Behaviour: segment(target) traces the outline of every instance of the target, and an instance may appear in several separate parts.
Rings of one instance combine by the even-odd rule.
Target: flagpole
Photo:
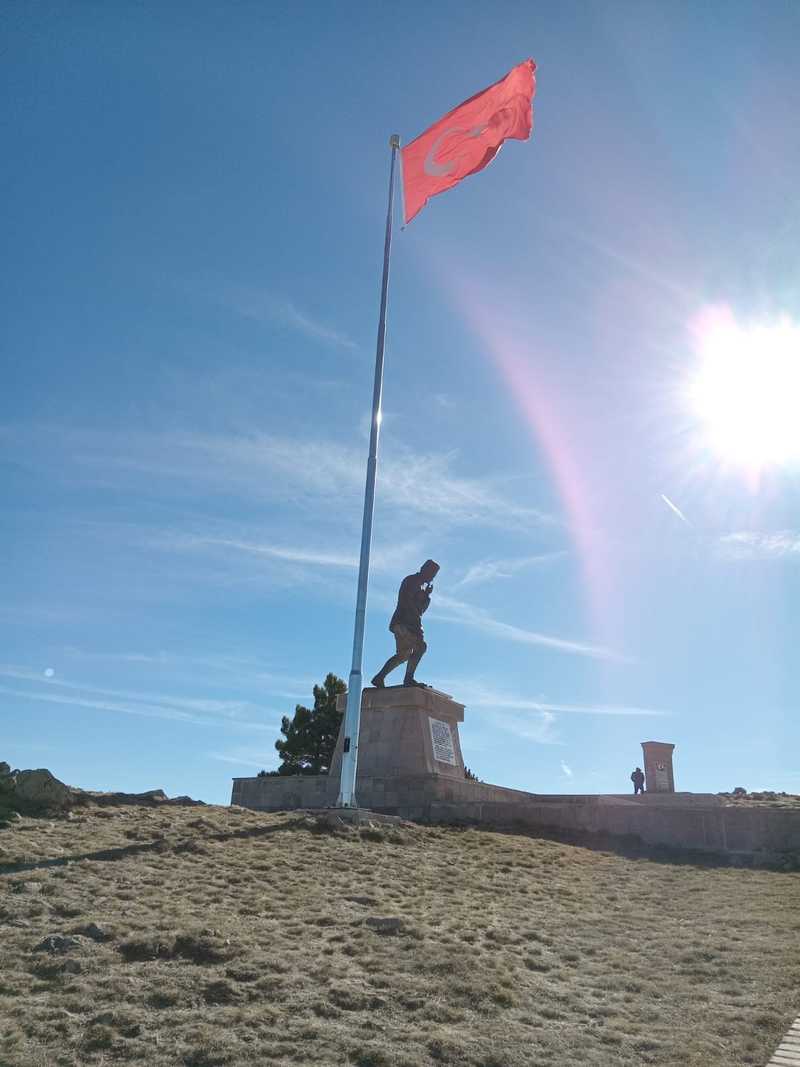
[[[356,807],[355,787],[362,690],[362,663],[366,605],[376,477],[378,444],[380,425],[389,269],[391,247],[396,159],[400,145],[399,135],[395,134],[390,138],[391,156],[379,319],[376,352],[371,423],[363,517],[351,670],[349,677],[344,726],[344,739],[339,794],[336,807]]]

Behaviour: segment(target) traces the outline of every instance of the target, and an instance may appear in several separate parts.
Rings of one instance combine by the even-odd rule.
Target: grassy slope
[[[69,863],[0,875],[0,1066],[140,1063],[210,1067],[216,1064],[355,1064],[364,1067],[461,1064],[477,1067],[595,1064],[737,1065],[765,1063],[800,1005],[800,875],[765,871],[700,868],[637,860],[526,837],[422,827],[324,833],[302,815],[273,816],[222,808],[88,809],[70,821],[22,820],[0,831],[0,864],[72,857]],[[110,939],[83,938],[63,955],[32,950],[46,934],[76,934],[93,921]],[[370,917],[399,917],[404,925],[395,935],[377,931],[365,922]],[[117,846],[130,849],[119,858],[81,856]]]

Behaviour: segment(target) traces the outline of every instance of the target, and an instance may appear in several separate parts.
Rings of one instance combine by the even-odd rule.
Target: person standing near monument
[[[429,559],[422,566],[418,572],[403,579],[399,590],[397,606],[389,624],[389,630],[393,633],[396,643],[396,653],[390,657],[370,683],[377,688],[385,688],[385,676],[402,663],[407,663],[403,686],[425,687],[425,683],[417,681],[414,676],[417,665],[427,649],[420,618],[430,604],[433,580],[440,569],[438,563]]]
[[[644,788],[645,776],[642,770],[637,766],[632,773],[630,777],[634,787],[634,795],[640,794],[644,794]]]

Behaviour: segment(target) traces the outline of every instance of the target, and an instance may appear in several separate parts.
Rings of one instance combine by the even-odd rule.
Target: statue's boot
[[[385,688],[385,680],[381,675],[377,675],[371,679],[371,684],[372,686],[380,689]]]
[[[403,683],[403,687],[413,687],[428,688],[429,686],[413,678],[405,679]]]

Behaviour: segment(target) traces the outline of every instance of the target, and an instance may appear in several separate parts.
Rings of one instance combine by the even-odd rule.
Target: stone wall
[[[271,811],[286,811],[301,808],[317,808],[331,806],[336,802],[338,791],[338,779],[332,776],[270,776],[247,778],[234,778],[231,803],[256,810]]]
[[[358,778],[355,796],[360,807],[413,820],[455,824],[473,824],[491,827],[582,835],[634,836],[648,845],[742,854],[800,854],[800,812],[724,805],[717,796],[684,794],[625,796],[538,795],[488,784],[426,774]],[[336,803],[339,779],[331,776],[235,778],[231,802],[256,810],[273,811],[327,807]]]

